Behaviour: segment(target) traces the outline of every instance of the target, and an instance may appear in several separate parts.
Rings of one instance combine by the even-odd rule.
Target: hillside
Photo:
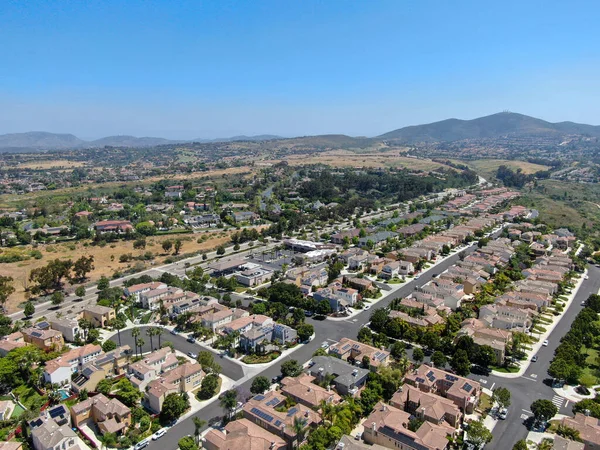
[[[551,123],[543,120],[520,114],[503,112],[471,120],[449,119],[428,124],[405,127],[378,136],[379,139],[392,140],[404,142],[428,142],[455,141],[467,139],[475,139],[498,138],[506,136],[557,136],[573,134],[600,137],[600,126],[594,126],[569,122]]]
[[[17,150],[22,149],[36,150],[51,149],[64,149],[75,148],[83,144],[84,141],[71,134],[62,134],[43,132],[28,132],[24,133],[16,133],[0,135],[0,149],[13,149]]]

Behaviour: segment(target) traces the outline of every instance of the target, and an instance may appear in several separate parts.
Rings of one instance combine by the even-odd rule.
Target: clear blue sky
[[[286,136],[331,133],[372,136],[407,125],[429,122],[451,117],[472,118],[508,109],[552,121],[569,120],[600,124],[600,4],[596,1],[470,1],[384,0],[166,1],[39,1],[3,0],[0,9],[0,133],[35,131],[70,132],[87,139],[116,134],[188,138],[270,133]]]

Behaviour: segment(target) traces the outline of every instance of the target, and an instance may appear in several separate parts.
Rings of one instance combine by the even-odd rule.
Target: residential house
[[[247,222],[253,223],[254,222],[260,219],[259,215],[251,211],[236,211],[231,214],[231,215],[236,223]]]
[[[318,411],[323,401],[327,404],[337,404],[341,402],[341,397],[336,393],[313,383],[316,377],[306,374],[302,374],[297,377],[286,377],[281,380],[281,392],[288,397],[292,398],[295,402]]]
[[[390,405],[409,413],[421,420],[440,425],[447,424],[456,429],[460,425],[463,415],[459,408],[450,400],[432,393],[422,391],[409,384],[405,384],[395,393],[390,401]]]
[[[370,369],[374,371],[377,367],[387,365],[390,359],[390,353],[385,350],[381,350],[366,344],[347,338],[342,338],[339,342],[329,347],[329,354],[346,361],[348,360],[362,362],[365,357],[369,358]]]
[[[349,277],[345,277],[345,282],[347,282],[350,287],[357,289],[361,293],[371,290],[374,284],[367,278]]]
[[[492,327],[509,330],[516,329],[524,331],[528,329],[532,324],[532,320],[535,313],[530,309],[521,308],[498,304],[491,305],[485,305],[480,308],[479,313],[479,319]]]
[[[145,396],[146,401],[151,410],[157,413],[161,411],[164,400],[170,393],[188,393],[199,388],[201,384],[204,374],[200,365],[201,364],[188,362],[168,371],[164,373],[157,379],[149,383]]]
[[[76,340],[80,333],[80,329],[79,324],[77,319],[73,317],[52,317],[48,321],[52,329],[57,331],[61,333],[66,341],[73,342]]]
[[[27,345],[21,332],[15,332],[0,338],[0,356],[4,357],[11,351],[16,348],[19,348]]]
[[[261,267],[257,267],[250,269],[246,270],[235,275],[237,281],[244,286],[252,287],[260,285],[270,281],[273,274],[272,270]]]
[[[145,293],[154,290],[161,289],[165,289],[168,287],[165,283],[159,282],[151,282],[149,283],[145,283],[137,284],[124,288],[124,294],[129,297],[134,297],[136,302],[140,300],[140,296]]]
[[[99,221],[94,224],[94,228],[98,234],[102,234],[110,232],[113,233],[123,234],[133,231],[133,226],[130,221],[124,220],[102,220],[104,221]]]
[[[178,294],[182,294],[184,292],[182,289],[175,287],[167,287],[151,290],[140,294],[140,302],[143,308],[149,309],[150,311],[158,310],[160,306],[162,299],[164,305],[164,299],[170,296]]]
[[[446,425],[439,425],[426,421],[414,432],[408,429],[411,418],[410,414],[392,406],[379,402],[364,423],[363,439],[368,444],[376,444],[391,449],[414,450],[446,450],[449,446],[448,435],[452,436],[455,430]]]
[[[22,329],[21,332],[25,342],[31,344],[44,351],[61,351],[64,345],[64,339],[61,332],[47,328],[43,329],[37,324],[36,326]]]
[[[355,395],[358,391],[366,382],[369,373],[368,369],[359,368],[339,359],[328,356],[317,356],[312,358],[313,364],[309,370],[310,375],[314,377],[317,382],[333,378],[332,383],[338,393],[343,396],[350,395]]]
[[[495,365],[503,365],[506,355],[506,347],[510,342],[512,338],[512,334],[510,331],[497,328],[487,327],[483,321],[476,319],[467,319],[462,322],[462,327],[457,334],[457,338],[463,336],[470,336],[476,346],[490,346],[494,351],[496,358]]]
[[[298,437],[293,426],[295,419],[303,422],[306,436],[311,428],[314,428],[322,422],[320,415],[311,409],[303,405],[298,404],[284,413],[275,409],[285,403],[285,398],[281,393],[270,391],[264,394],[257,395],[248,400],[243,406],[243,414],[245,418],[270,432],[283,438],[290,447],[296,443]]]
[[[98,394],[74,405],[70,409],[74,427],[78,427],[87,420],[91,419],[96,425],[102,434],[110,433],[121,434],[125,432],[131,424],[131,410],[125,405],[115,398],[110,399],[102,394]]]
[[[83,318],[91,322],[94,327],[105,328],[110,321],[116,318],[115,309],[99,305],[92,305],[84,307],[82,314]]]
[[[34,428],[31,429],[31,437],[34,450],[88,450],[88,447],[80,440],[75,432],[71,428],[69,424],[59,425],[51,418],[47,418]]]
[[[561,422],[562,425],[573,429],[579,431],[579,436],[583,443],[585,450],[600,449],[600,420],[594,417],[588,416],[581,413],[576,413],[574,417],[564,417]]]
[[[453,401],[464,413],[471,414],[478,403],[481,392],[481,388],[480,383],[436,368],[425,365],[421,365],[419,368],[406,375],[404,382],[414,386],[424,392],[436,393]]]
[[[202,447],[207,450],[288,450],[288,444],[279,436],[264,429],[247,419],[243,418],[228,423],[223,429],[211,428],[204,437]]]
[[[393,238],[398,236],[398,234],[393,232],[387,231],[382,231],[360,238],[359,239],[359,246],[363,248],[371,246],[373,247],[377,247],[388,239]]]

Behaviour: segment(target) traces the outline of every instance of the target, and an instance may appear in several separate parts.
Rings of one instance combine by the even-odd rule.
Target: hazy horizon
[[[39,131],[73,134],[85,140],[114,135],[146,136],[173,139],[210,139],[244,135],[274,134],[286,137],[325,134],[375,136],[404,126],[423,124],[451,118],[470,119],[508,110],[555,122],[566,121],[600,124],[600,79],[594,75],[600,70],[599,32],[594,20],[600,6],[593,2],[533,4],[513,1],[491,4],[469,1],[451,4],[440,1],[406,2],[343,2],[334,0],[326,2],[161,2],[93,3],[52,1],[14,2],[3,5],[0,54],[4,69],[0,79],[0,134]]]

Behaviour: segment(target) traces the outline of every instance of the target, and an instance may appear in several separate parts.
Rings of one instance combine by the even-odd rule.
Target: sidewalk
[[[539,336],[538,342],[533,345],[532,350],[526,351],[526,360],[520,362],[520,367],[518,372],[510,373],[505,373],[496,371],[492,371],[493,375],[505,378],[520,378],[527,370],[531,362],[531,357],[537,353],[542,346],[544,340],[548,339],[555,327],[562,319],[569,308],[570,308],[573,301],[587,274],[587,269],[575,283],[575,285],[568,297],[561,315],[555,317],[553,323],[547,326],[547,331],[543,334]]]
[[[589,388],[590,392],[590,395],[582,395],[575,392],[575,386],[567,385],[566,384],[560,388],[553,388],[554,392],[558,395],[572,402],[576,403],[582,400],[587,399],[594,399],[596,394],[595,388],[599,386],[594,386]]]

